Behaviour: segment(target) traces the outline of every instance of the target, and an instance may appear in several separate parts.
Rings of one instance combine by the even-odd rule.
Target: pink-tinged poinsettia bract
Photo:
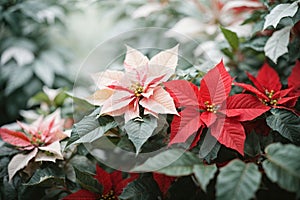
[[[231,96],[229,96],[233,80],[230,75],[226,70],[222,61],[218,64],[204,76],[200,84],[200,89],[196,86],[184,80],[176,80],[168,82],[164,84],[171,95],[174,99],[176,106],[181,109],[180,116],[174,116],[171,126],[170,144],[185,142],[189,137],[195,133],[197,133],[193,144],[199,140],[203,129],[206,127],[210,129],[210,133],[222,144],[229,148],[236,150],[242,155],[244,154],[244,149],[245,133],[241,122],[251,120],[259,116],[270,109],[269,107],[263,104],[256,98],[249,94],[238,94]]]
[[[56,110],[55,112],[51,114],[44,118],[43,116],[40,117],[30,125],[24,123],[18,122],[19,125],[24,132],[11,130],[4,128],[0,128],[0,136],[2,140],[10,144],[19,148],[24,151],[24,153],[16,154],[11,160],[8,166],[8,172],[10,180],[18,171],[27,166],[27,165],[33,158],[35,162],[44,161],[50,161],[55,162],[56,159],[63,159],[61,151],[61,147],[59,141],[69,136],[69,134],[63,132],[64,120],[61,119],[60,114],[60,110]]]
[[[84,189],[82,189],[63,198],[63,200],[72,200],[76,199],[81,200],[91,200],[104,199],[118,200],[118,196],[122,193],[123,189],[131,182],[138,178],[140,176],[137,174],[130,174],[130,177],[126,178],[122,178],[122,172],[117,170],[111,173],[107,172],[97,165],[96,168],[96,174],[94,177],[103,187],[103,192],[101,193],[97,193]]]
[[[142,107],[144,111],[144,114],[151,114],[157,117],[158,114],[177,114],[173,100],[168,93],[163,88],[161,84],[169,79],[175,72],[178,60],[178,45],[173,48],[159,53],[149,60],[147,57],[137,50],[127,46],[127,51],[124,63],[125,72],[109,70],[95,74],[93,77],[98,89],[92,96],[87,99],[94,105],[103,106],[99,115],[106,114],[113,116],[118,116],[124,114],[125,122],[140,116],[140,108]]]
[[[249,79],[253,82],[254,86],[248,84],[242,83],[235,83],[235,85],[239,86],[252,93],[255,94],[258,99],[264,104],[274,108],[279,108],[290,109],[294,107],[300,95],[300,80],[299,76],[300,68],[300,63],[298,60],[288,80],[288,89],[282,89],[282,85],[279,77],[276,71],[266,62],[258,72],[257,76],[255,77],[249,73],[247,73]]]

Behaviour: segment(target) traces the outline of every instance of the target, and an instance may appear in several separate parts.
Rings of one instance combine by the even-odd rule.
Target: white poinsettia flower
[[[144,114],[151,114],[156,117],[160,114],[177,114],[173,100],[169,94],[169,93],[164,90],[161,84],[169,79],[175,72],[178,60],[178,44],[177,46],[159,53],[149,60],[147,57],[137,50],[127,46],[127,51],[124,63],[125,72],[108,70],[94,75],[93,78],[98,88],[98,89],[92,96],[87,99],[94,105],[103,106],[99,115],[106,114],[113,116],[125,115],[125,122],[140,116],[141,108],[143,108]]]

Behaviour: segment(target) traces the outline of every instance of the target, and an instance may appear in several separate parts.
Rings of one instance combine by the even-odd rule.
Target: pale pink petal
[[[41,124],[44,119],[44,116],[40,116],[39,118],[29,125],[27,126],[29,130],[29,132],[34,132],[38,131],[38,127],[39,128]]]
[[[106,115],[115,116],[119,116],[124,114],[127,110],[127,106],[124,107],[120,109],[109,112],[103,113]]]
[[[154,88],[152,87],[148,88],[150,87],[146,88],[145,92],[141,93],[142,96],[146,98],[150,98],[150,96],[152,96],[154,92],[154,90],[155,86]]]
[[[31,125],[26,124],[19,121],[17,121],[17,123],[21,128],[22,129],[26,132],[29,133],[33,130],[33,131],[37,131],[37,127],[34,127]],[[36,120],[35,121],[39,120],[40,122],[42,120],[42,116],[41,116]]]
[[[167,114],[178,114],[175,107],[173,100],[169,94],[169,93],[164,90],[161,86],[155,87],[153,95],[149,98],[144,98],[140,101],[140,105],[149,110],[156,113]]]
[[[51,131],[49,135],[45,140],[45,142],[48,143],[46,144],[51,143],[65,139],[67,137],[69,137],[64,131],[60,130],[54,130],[52,131]]]
[[[97,73],[92,75],[91,74],[92,78],[96,84],[96,86],[100,89],[106,88],[106,86],[113,85],[114,85],[118,84],[119,80],[123,79],[124,73],[120,71],[110,70],[105,70],[107,71]]]
[[[144,115],[146,115],[150,114],[157,118],[158,118],[158,113],[157,113],[145,108],[144,111]]]
[[[160,66],[156,65],[158,66],[153,66],[150,68],[149,69],[148,76],[145,82],[145,86],[150,86],[154,87],[158,85],[163,82],[165,82],[174,74],[174,70],[173,69],[162,66]]]
[[[142,53],[137,50],[132,48],[132,47],[126,45],[127,49],[126,56],[124,62],[124,66],[126,71],[129,71],[135,68],[142,67],[147,65],[149,61],[147,57],[142,54]]]
[[[44,152],[41,152],[40,150],[35,159],[36,162],[43,161],[50,161],[55,162],[56,159],[58,159],[62,160],[63,158],[61,151],[61,147],[59,141],[56,141],[46,146],[40,147],[38,147],[38,149],[44,151]],[[45,152],[49,152],[53,154],[54,155],[50,155],[46,153]]]
[[[153,66],[157,66],[166,67],[170,68],[174,70],[174,73],[178,62],[178,46],[180,45],[176,45],[176,46],[172,48],[161,52],[153,57],[149,62],[150,68]]]
[[[94,105],[99,106],[103,105],[103,104],[106,100],[112,96],[113,92],[113,90],[111,89],[99,89],[101,90],[97,90],[95,93],[85,99],[91,104]]]
[[[128,106],[124,116],[125,120],[125,123],[132,119],[139,117],[140,117],[139,112],[139,106],[136,106],[137,103],[138,105],[138,99],[135,99],[137,100],[133,103],[132,103]]]
[[[133,85],[138,83],[139,84],[144,85],[144,83],[146,79],[147,71],[147,67],[143,67],[139,68],[126,71],[125,75],[124,76],[119,82],[119,87],[123,87],[128,89],[130,90]],[[143,71],[145,72],[140,72]],[[142,69],[144,70],[141,70]]]
[[[117,91],[104,103],[100,113],[100,115],[110,113],[118,110],[128,106],[136,97],[132,94],[127,91]]]
[[[28,165],[29,161],[35,157],[38,151],[38,150],[36,147],[34,150],[27,154],[18,154],[13,157],[8,165],[8,169],[9,179],[10,181],[16,173],[20,170]]]
[[[51,131],[51,129],[55,130],[56,129],[62,129],[64,123],[64,119],[61,118],[61,110],[59,108],[55,110],[56,111],[47,116],[41,121],[39,126],[39,130],[47,130]]]

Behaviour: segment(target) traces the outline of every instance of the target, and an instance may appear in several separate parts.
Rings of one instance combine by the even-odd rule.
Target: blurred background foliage
[[[256,72],[266,59],[280,74],[284,83],[292,68],[296,59],[300,57],[299,32],[299,23],[296,25],[300,18],[300,11],[298,10],[294,17],[281,20],[275,29],[269,28],[263,31],[263,24],[266,16],[270,10],[280,3],[292,3],[292,0],[271,1],[267,0],[213,0],[209,1],[201,0],[96,0],[78,1],[56,0],[43,1],[29,0],[0,0],[0,110],[1,114],[0,126],[22,118],[19,111],[33,106],[27,104],[29,98],[41,91],[43,86],[55,89],[60,88],[71,90],[75,81],[75,88],[85,85],[83,95],[91,94],[86,89],[89,75],[79,76],[84,74],[82,68],[89,67],[84,71],[93,72],[104,70],[113,59],[118,58],[113,67],[121,68],[125,50],[124,43],[141,50],[149,57],[155,54],[161,49],[169,48],[180,42],[180,59],[177,72],[178,78],[184,78],[192,81],[197,84],[205,72],[223,59],[233,75],[237,77],[236,81],[247,81],[244,70]],[[288,45],[289,52],[279,57],[276,64],[265,56],[264,47],[273,32],[287,26],[294,26],[291,32],[291,39]],[[237,44],[233,47],[225,38],[221,26],[237,35]],[[94,54],[89,53],[97,46],[97,50]]]
[[[51,0],[47,1],[8,0],[1,0],[0,5],[0,53],[1,57],[0,64],[0,109],[1,115],[0,124],[15,121],[19,116],[19,110],[26,108],[27,100],[42,89],[43,85],[54,88],[65,87],[71,88],[72,83],[66,64],[71,58],[66,46],[62,46],[58,43],[54,42],[53,33],[57,29],[64,31],[65,16],[72,10],[72,6],[66,1]]]

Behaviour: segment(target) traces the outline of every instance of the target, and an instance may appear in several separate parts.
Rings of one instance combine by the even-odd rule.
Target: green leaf
[[[148,176],[144,176],[144,177],[138,179],[128,184],[125,188],[122,193],[119,197],[119,199],[134,200],[147,200],[160,199],[161,197],[159,199],[160,193],[159,189],[157,186],[155,182],[152,178]]]
[[[64,177],[64,175],[62,171],[58,169],[53,169],[49,167],[47,168],[41,169],[37,169],[36,171],[29,181],[25,184],[23,185],[30,186],[34,186],[47,187],[55,185],[63,185],[65,180]]]
[[[273,33],[273,34],[268,40],[264,48],[265,54],[268,57],[275,63],[277,63],[277,59],[284,54],[288,52],[288,48],[287,47],[289,43],[290,34],[291,26],[287,26],[289,27],[286,27]]]
[[[81,171],[78,169],[74,167],[75,172],[76,176],[76,178],[81,187],[87,190],[92,191],[92,192],[101,194],[103,189],[102,185],[93,177],[94,176],[86,172]]]
[[[134,145],[136,149],[136,154],[138,154],[139,153],[142,146],[148,139],[148,138],[152,136],[154,130],[156,129],[157,125],[157,120],[155,117],[151,116],[147,116],[140,120],[134,119],[127,122],[124,127],[127,133],[129,140],[131,140]]]
[[[34,64],[34,72],[39,79],[45,84],[49,87],[53,87],[52,86],[54,82],[55,75],[51,67],[47,65],[40,61],[36,61]]]
[[[133,169],[135,171],[156,171],[163,174],[171,176],[183,176],[192,174],[194,171],[194,165],[197,165],[202,164],[202,160],[199,158],[193,153],[186,151],[182,149],[169,149],[167,150],[162,152],[150,158],[144,163],[142,165],[138,166]]]
[[[241,200],[239,199],[247,200],[255,197],[255,193],[259,187],[261,179],[262,174],[258,171],[258,167],[252,163],[245,163],[239,160],[234,160],[224,167],[220,169],[220,173],[217,178],[216,189],[216,193],[217,199],[227,200]]]
[[[50,100],[48,96],[43,92],[40,92],[38,93],[31,98],[29,99],[28,103],[27,103],[29,107],[40,104],[42,102],[47,102],[45,103],[50,104]]]
[[[296,144],[300,144],[300,117],[289,111],[281,109],[272,109],[271,112],[273,114],[268,117],[267,117],[266,121],[268,125],[271,129],[276,131],[280,133],[279,134],[288,139],[292,142]]]
[[[91,112],[95,111],[95,106],[93,105],[92,105],[85,100],[74,96],[73,94],[69,92],[65,92],[66,95],[73,100],[73,113],[76,113],[76,115],[74,115],[74,120],[77,122],[83,118],[87,113],[91,113]],[[95,116],[99,114],[100,112],[100,108],[96,109],[99,112],[95,114]]]
[[[1,182],[1,189],[0,198],[2,195],[3,199],[4,200],[14,200],[19,198],[17,198],[18,194],[17,196],[17,191],[13,184],[14,183],[12,183],[8,181],[8,177],[4,177],[3,180],[3,182]]]
[[[287,17],[293,17],[296,13],[298,9],[298,4],[300,1],[298,0],[291,4],[280,4],[278,5],[274,8],[271,11],[265,18],[266,19],[264,25],[263,29],[265,29],[269,26],[273,26],[275,28],[282,18]]]
[[[220,27],[222,32],[224,36],[228,42],[231,47],[233,51],[237,50],[239,46],[239,39],[236,33],[225,28],[221,26]]]
[[[243,45],[245,46],[243,47],[247,47],[256,50],[254,51],[262,52],[264,49],[264,47],[268,39],[268,37],[256,37],[254,38],[250,41],[249,41]]]
[[[19,152],[17,149],[8,147],[9,146],[4,145],[0,145],[0,157],[9,156],[13,155]]]
[[[7,169],[8,163],[9,165],[10,159],[7,157],[3,157],[1,158],[0,159],[0,179],[4,178],[3,177],[8,175]]]
[[[216,165],[195,165],[193,169],[194,174],[203,191],[207,192],[206,191],[206,188],[209,183],[211,179],[213,179],[216,172],[217,172],[217,168]]]
[[[86,143],[90,143],[98,139],[104,135],[107,131],[117,126],[117,123],[110,118],[112,117],[106,116],[105,116],[97,118],[97,116],[99,113],[99,109],[96,109],[94,112],[89,115],[84,117],[81,121],[75,124],[74,127],[73,131],[75,132],[75,137],[79,136],[80,138],[72,143],[73,144]]]
[[[62,91],[54,98],[54,102],[56,106],[62,106],[65,100],[68,96],[65,92],[66,91]]]
[[[267,159],[262,163],[265,172],[270,180],[277,183],[281,187],[291,192],[298,192],[300,189],[300,148],[292,144],[286,144],[284,145],[280,143],[275,143],[268,146],[265,150]]]
[[[247,156],[254,157],[260,154],[261,152],[261,147],[259,137],[255,132],[251,132],[249,135],[248,133],[245,142],[244,151]]]
[[[8,81],[7,86],[5,89],[5,94],[8,95],[10,94],[18,88],[26,84],[31,78],[33,74],[31,68],[27,67],[18,67],[14,69],[12,73],[9,77]]]
[[[212,198],[213,197],[209,198],[209,195],[206,196],[204,193],[199,190],[199,186],[196,185],[195,182],[194,178],[190,176],[186,176],[182,177],[179,177],[170,187],[168,191],[169,197],[165,199],[176,200],[191,200],[208,199],[214,199]]]
[[[202,134],[199,145],[200,145],[199,154],[198,152],[199,157],[205,159],[207,163],[212,163],[210,162],[217,158],[219,150],[220,150],[221,146],[221,145],[217,140],[217,139],[210,134],[210,130],[209,128],[205,134]]]

